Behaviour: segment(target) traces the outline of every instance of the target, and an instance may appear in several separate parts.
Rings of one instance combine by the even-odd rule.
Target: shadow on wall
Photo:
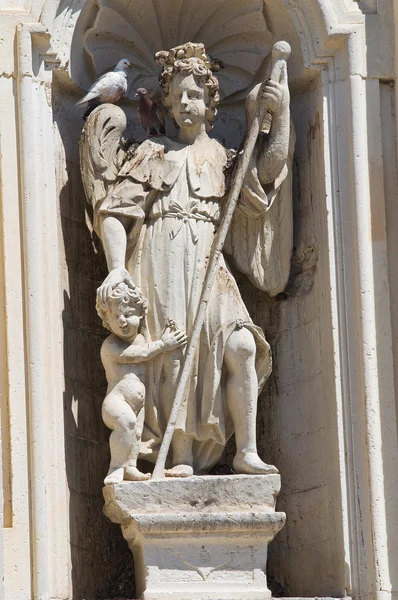
[[[55,124],[59,131],[61,143],[60,156],[65,155],[59,162],[58,179],[63,178],[63,182],[59,185],[60,211],[63,245],[61,249],[64,295],[63,327],[64,331],[64,364],[65,382],[64,407],[66,472],[70,496],[69,510],[73,600],[135,599],[133,562],[131,553],[123,538],[119,525],[112,524],[102,513],[103,503],[102,490],[103,480],[109,464],[108,431],[101,419],[101,404],[105,394],[106,382],[100,358],[100,347],[106,334],[95,311],[95,301],[96,289],[106,275],[105,259],[98,243],[94,252],[92,238],[86,223],[86,203],[80,175],[78,156],[78,144],[82,120],[71,100],[59,85],[54,84],[53,111]]]

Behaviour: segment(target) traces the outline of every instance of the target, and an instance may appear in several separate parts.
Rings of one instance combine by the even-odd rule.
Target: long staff
[[[233,216],[257,138],[267,110],[266,105],[262,102],[258,108],[244,145],[243,151],[239,155],[232,186],[223,217],[214,239],[197,312],[190,340],[187,347],[184,364],[179,380],[173,405],[152,476],[152,479],[160,479],[164,477],[164,470],[166,461],[186,387],[192,372],[197,345],[200,337],[212,288],[217,271],[218,263]],[[274,44],[272,51],[272,66],[270,78],[278,82],[286,61],[290,55],[291,49],[287,42],[281,41]]]

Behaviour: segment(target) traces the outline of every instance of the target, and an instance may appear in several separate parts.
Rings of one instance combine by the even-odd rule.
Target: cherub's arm
[[[157,341],[148,343],[140,345],[131,344],[130,346],[120,353],[117,359],[118,363],[141,363],[156,357],[166,351],[166,347],[162,339]]]
[[[161,339],[153,342],[142,344],[132,344],[118,355],[118,363],[137,363],[146,361],[154,358],[163,353],[185,345],[187,338],[185,332],[178,328],[174,329],[168,326],[167,326],[162,334]]]

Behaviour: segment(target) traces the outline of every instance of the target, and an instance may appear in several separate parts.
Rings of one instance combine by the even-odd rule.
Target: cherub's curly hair
[[[140,311],[142,316],[144,316],[148,307],[148,302],[139,287],[135,286],[133,287],[125,282],[121,282],[114,287],[104,302],[97,291],[96,309],[99,316],[102,320],[102,323],[105,328],[110,330],[110,327],[107,321],[107,315],[112,304],[118,304],[125,308],[130,307],[138,308]]]
[[[217,78],[213,75],[212,71],[216,71],[226,66],[220,61],[214,61],[207,55],[203,44],[197,43],[188,43],[175,47],[168,51],[161,51],[156,53],[155,58],[158,64],[162,66],[162,71],[159,77],[159,83],[162,93],[163,103],[169,110],[171,107],[171,102],[169,96],[171,82],[176,74],[181,74],[185,76],[193,75],[197,83],[204,85],[207,92],[208,100],[208,106],[206,112],[206,116],[208,124],[208,129],[211,129],[217,113],[217,106],[220,100],[219,85]]]

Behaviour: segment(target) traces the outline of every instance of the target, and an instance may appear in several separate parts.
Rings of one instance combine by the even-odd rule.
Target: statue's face
[[[141,312],[138,308],[129,306],[125,307],[117,303],[111,303],[109,311],[107,315],[106,320],[112,332],[119,337],[126,340],[133,339],[137,336],[139,330],[141,319]]]
[[[193,75],[185,76],[178,74],[173,78],[170,91],[171,101],[171,111],[175,121],[179,127],[190,127],[199,124],[204,123],[206,119],[206,109],[207,93],[204,86],[199,87]]]

